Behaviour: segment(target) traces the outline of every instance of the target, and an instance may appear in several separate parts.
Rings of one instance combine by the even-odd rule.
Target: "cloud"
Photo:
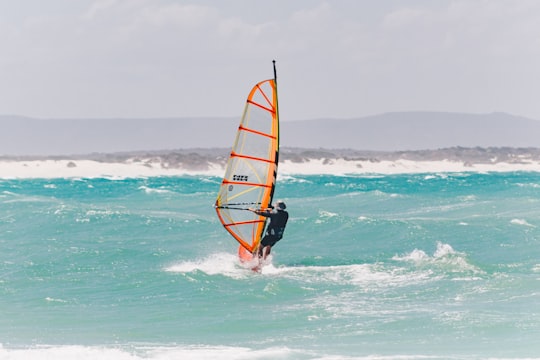
[[[383,18],[382,25],[385,28],[392,29],[394,30],[417,25],[420,23],[431,22],[434,14],[430,11],[424,9],[412,8],[401,8],[390,12]]]
[[[251,83],[271,74],[270,60],[278,59],[282,111],[288,118],[351,117],[391,111],[420,110],[471,112],[505,111],[540,119],[540,108],[533,96],[540,91],[540,4],[535,0],[510,1],[452,0],[433,2],[277,1],[270,8],[257,1],[225,3],[219,1],[119,0],[84,0],[67,4],[51,0],[25,8],[25,2],[10,3],[18,9],[7,13],[19,14],[13,19],[0,15],[0,47],[4,55],[0,58],[0,96],[4,100],[0,112],[45,117],[60,117],[235,115]]]
[[[169,4],[161,7],[147,7],[143,14],[143,19],[147,22],[153,25],[158,26],[172,25],[181,27],[196,28],[207,26],[217,19],[217,10],[206,6],[190,5]]]
[[[364,45],[373,51],[375,61],[367,65],[376,73],[368,78],[368,83],[374,86],[370,93],[375,93],[370,103],[378,105],[373,112],[422,109],[429,110],[476,112],[505,111],[540,118],[540,112],[530,106],[534,101],[531,95],[539,90],[538,83],[539,72],[534,64],[540,57],[538,42],[540,31],[540,3],[529,1],[520,2],[518,6],[508,1],[447,1],[428,7],[410,2],[386,12],[379,23],[367,30],[371,33]],[[522,88],[515,92],[516,85]],[[366,75],[360,74],[359,81]],[[386,96],[386,105],[382,100]]]
[[[96,18],[101,13],[103,13],[115,6],[118,2],[118,0],[97,0],[92,2],[87,11],[83,14],[83,18],[91,20],[92,19]]]

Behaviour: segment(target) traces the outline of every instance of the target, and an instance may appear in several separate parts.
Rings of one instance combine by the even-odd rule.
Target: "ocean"
[[[273,249],[271,263],[259,274],[242,267],[236,258],[237,244],[219,223],[213,207],[221,178],[209,176],[190,176],[113,179],[24,179],[0,180],[0,359],[328,359],[540,359],[540,172],[477,173],[464,172],[387,175],[308,175],[279,177],[275,197],[286,201],[290,217],[284,238]]]

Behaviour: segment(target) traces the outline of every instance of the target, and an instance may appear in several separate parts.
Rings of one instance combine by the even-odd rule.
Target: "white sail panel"
[[[219,219],[232,236],[244,247],[251,252],[256,249],[261,239],[266,219],[246,209],[253,208],[266,208],[271,204],[277,172],[279,132],[277,105],[277,92],[275,79],[270,79],[256,84],[249,94],[242,119],[240,123],[235,141],[231,152],[215,206]]]

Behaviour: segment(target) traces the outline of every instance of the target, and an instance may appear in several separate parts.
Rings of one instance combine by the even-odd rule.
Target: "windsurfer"
[[[261,210],[249,209],[259,215],[269,218],[270,222],[267,227],[265,236],[262,239],[258,249],[258,256],[264,260],[270,253],[273,246],[282,238],[288,219],[289,215],[286,210],[286,206],[284,202],[280,200],[276,204],[273,209]]]

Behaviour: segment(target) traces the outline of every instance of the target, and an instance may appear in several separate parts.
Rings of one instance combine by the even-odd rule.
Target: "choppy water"
[[[275,196],[286,200],[291,217],[284,239],[274,247],[272,263],[259,275],[241,267],[235,256],[237,245],[219,223],[212,207],[221,180],[210,177],[181,177],[115,180],[97,179],[0,180],[0,359],[340,359],[437,359],[540,358],[540,173],[466,173],[377,176],[304,176],[279,178]]]

